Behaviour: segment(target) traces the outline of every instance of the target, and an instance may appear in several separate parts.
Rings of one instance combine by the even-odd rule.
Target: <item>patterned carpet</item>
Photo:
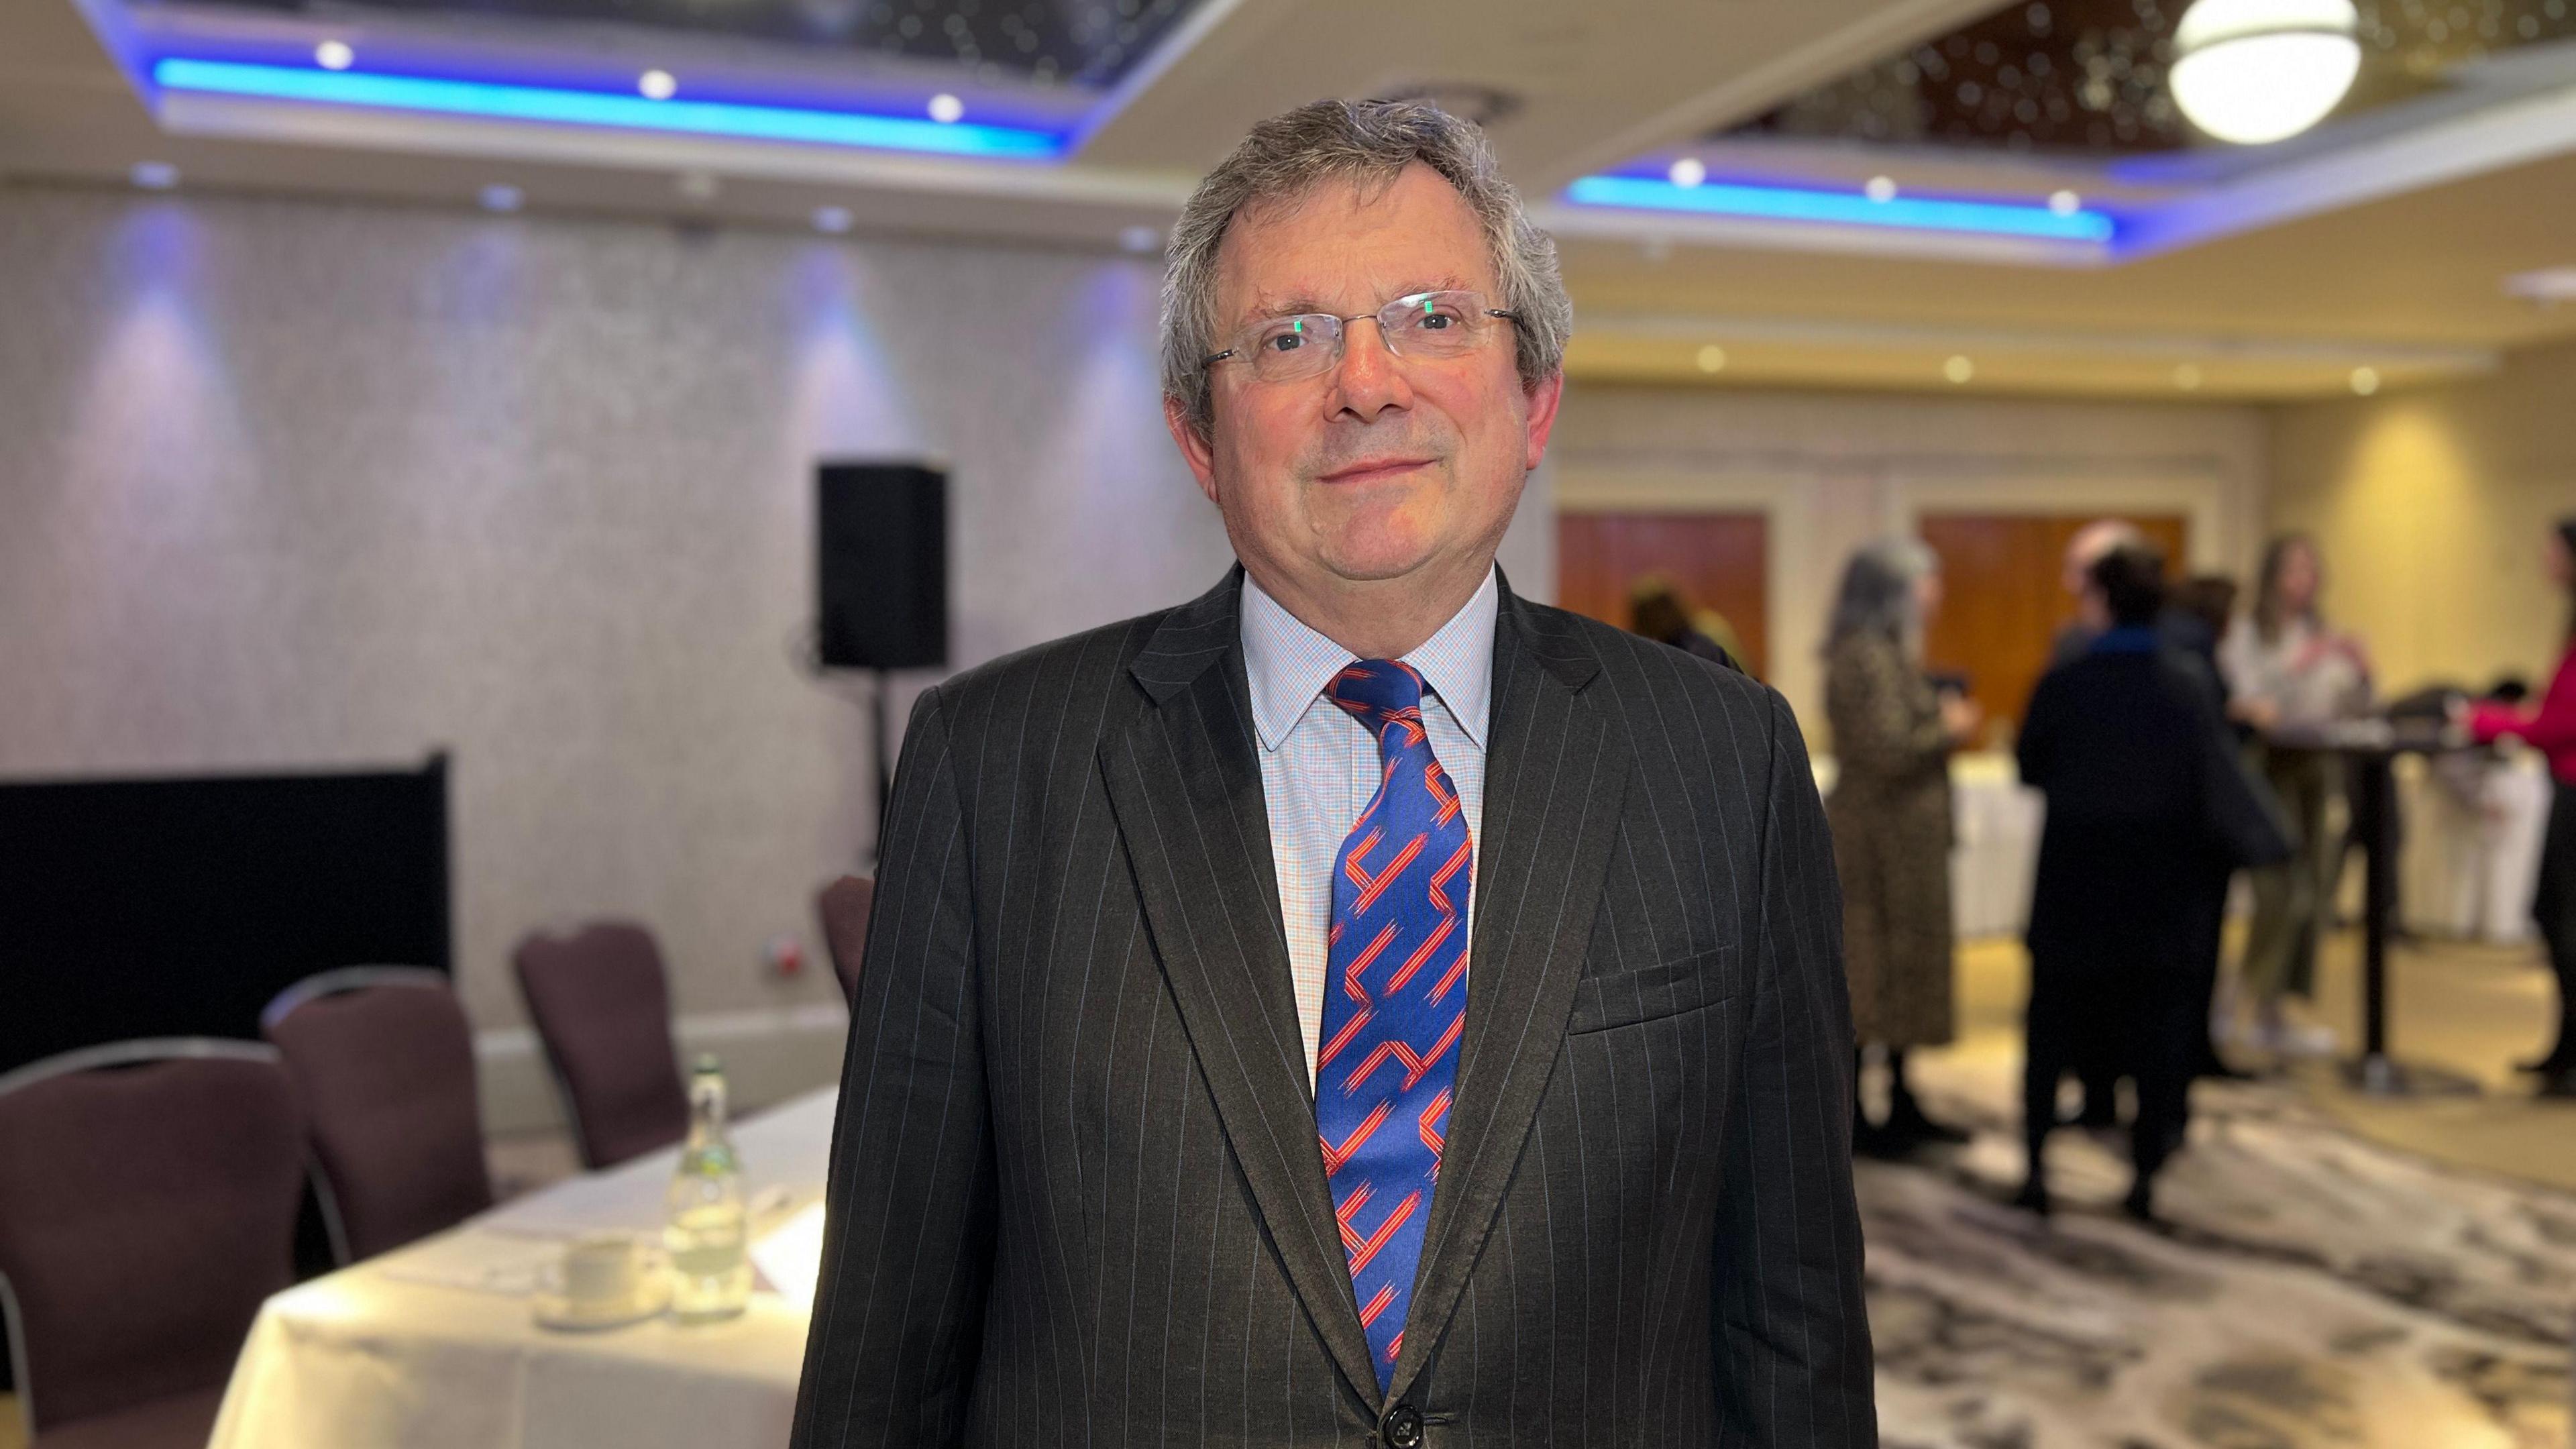
[[[2051,1177],[2060,1207],[2051,1227],[2002,1204],[2022,1175],[2013,1062],[1990,1055],[1981,1060],[1921,1061],[1916,1078],[1929,1107],[1978,1133],[1972,1145],[1902,1165],[1863,1163],[1858,1183],[1866,1227],[1884,1442],[1900,1449],[2570,1449],[2571,1339],[2576,1337],[2576,1195],[2436,1167],[2352,1137],[2283,1086],[2203,1084],[2190,1145],[2159,1182],[2164,1233],[2133,1226],[2115,1207],[2128,1182],[2123,1145],[2067,1130],[2051,1140]]]

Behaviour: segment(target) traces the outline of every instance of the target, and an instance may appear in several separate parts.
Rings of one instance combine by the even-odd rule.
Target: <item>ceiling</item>
[[[2147,154],[2221,145],[2194,132],[2169,99],[2163,80],[2175,57],[2174,37],[2189,0],[2023,0],[1794,96],[1725,134],[1785,136],[1890,145],[1936,145],[2026,153],[2072,150],[2103,155]],[[2362,72],[2335,115],[2348,119],[2440,89],[2449,74],[2502,53],[2576,38],[2576,5],[2567,0],[2356,0]]]
[[[822,207],[846,211],[858,230],[1111,249],[1154,244],[1192,183],[1253,121],[1319,95],[1428,94],[1484,115],[1506,166],[1560,237],[1580,320],[1570,374],[1670,382],[2270,399],[2322,396],[2366,380],[2391,389],[2493,369],[2506,349],[2576,335],[2576,305],[2544,310],[2506,295],[2508,276],[2576,265],[2576,41],[2475,61],[2264,154],[2187,145],[2028,146],[1918,134],[1867,139],[1793,118],[1828,114],[1814,99],[1957,37],[2031,25],[2027,2],[2002,12],[1989,0],[1415,0],[747,0],[722,8],[682,0],[382,0],[367,6],[317,0],[13,0],[0,7],[0,178],[13,185],[125,185],[140,161],[175,165],[182,189],[315,195],[469,208],[494,183],[515,188],[528,214],[579,213],[803,229]],[[149,59],[184,41],[232,58],[308,57],[330,38],[423,66],[464,55],[523,74],[674,72],[683,96],[766,93],[817,106],[913,116],[933,93],[958,97],[967,121],[1024,125],[1055,139],[1055,159],[1001,160],[386,111],[156,89]],[[1707,156],[1712,174],[1843,192],[1882,175],[1912,194],[2039,200],[2071,185],[2120,219],[2117,241],[2091,247],[1846,224],[1757,222],[1578,204],[1573,182]],[[2500,4],[2506,33],[2556,0],[2465,0],[2470,23]],[[2377,0],[2377,16],[2434,15],[2437,0]]]

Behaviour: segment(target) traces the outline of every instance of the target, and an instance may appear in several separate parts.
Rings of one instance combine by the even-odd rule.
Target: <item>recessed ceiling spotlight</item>
[[[713,201],[721,191],[721,180],[713,173],[701,170],[692,170],[680,174],[675,181],[676,190],[683,198],[695,202],[703,203]]]
[[[2354,369],[2350,377],[2350,387],[2355,394],[2366,397],[2371,395],[2380,389],[2381,381],[2379,373],[2373,367],[2364,366]]]
[[[818,231],[826,234],[837,235],[846,233],[853,227],[854,217],[848,208],[835,205],[827,205],[814,210],[811,217],[812,226]]]
[[[1122,229],[1119,235],[1119,243],[1124,251],[1141,255],[1150,254],[1161,250],[1163,243],[1162,234],[1157,228],[1141,225],[1132,225]]]
[[[927,112],[931,119],[942,124],[953,124],[964,116],[964,105],[960,98],[951,93],[940,93],[933,96],[928,103]]]
[[[1685,156],[1672,162],[1666,175],[1673,185],[1684,188],[1692,188],[1701,185],[1706,179],[1707,171],[1704,163],[1694,157]]]
[[[2173,379],[2176,387],[2185,391],[2195,391],[2202,385],[2203,375],[2199,368],[2190,364],[2182,364],[2174,370]]]
[[[676,93],[677,83],[671,73],[658,69],[645,71],[638,79],[638,91],[647,98],[658,101],[671,99]]]
[[[513,213],[520,209],[524,201],[523,191],[516,186],[496,183],[483,187],[479,194],[479,203],[483,209],[496,213]]]
[[[178,184],[180,177],[178,169],[170,163],[157,161],[146,161],[133,165],[129,177],[135,186],[149,190],[170,190]]]
[[[2070,189],[2062,189],[2052,193],[2048,200],[2049,209],[2056,215],[2065,216],[2072,215],[2081,209],[2082,203],[2080,194]]]
[[[1864,188],[1865,195],[1873,202],[1885,203],[1894,200],[1898,194],[1899,187],[1892,177],[1881,175],[1870,178]]]
[[[348,70],[354,61],[354,51],[350,46],[340,40],[325,40],[315,47],[315,63],[326,70],[341,71]]]
[[[1954,355],[1945,362],[1943,368],[1944,375],[1953,385],[1964,385],[1974,377],[1975,369],[1972,360],[1964,355]]]
[[[1704,373],[1715,373],[1721,371],[1727,364],[1727,355],[1722,347],[1712,344],[1699,347],[1696,356],[1697,367]]]

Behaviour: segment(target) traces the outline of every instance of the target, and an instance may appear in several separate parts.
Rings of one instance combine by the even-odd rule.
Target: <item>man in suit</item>
[[[855,1001],[832,1161],[827,1238],[792,1443],[802,1449],[898,1445],[1868,1445],[1877,1442],[1848,1141],[1851,1040],[1830,844],[1797,726],[1779,696],[1716,664],[1517,597],[1493,557],[1555,416],[1569,312],[1550,242],[1528,224],[1475,129],[1423,104],[1321,102],[1263,123],[1200,187],[1173,232],[1163,328],[1167,420],[1241,564],[1198,601],[996,661],[929,690],[915,710],[884,831],[879,902]]]

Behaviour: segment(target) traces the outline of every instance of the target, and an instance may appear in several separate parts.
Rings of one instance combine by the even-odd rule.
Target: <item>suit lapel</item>
[[[1374,1416],[1381,1404],[1377,1381],[1358,1315],[1320,1152],[1286,945],[1239,640],[1240,569],[1218,589],[1171,615],[1130,669],[1152,702],[1127,729],[1103,741],[1101,759],[1108,795],[1140,890],[1151,939],[1228,1138],[1290,1281],[1342,1372]]]
[[[1600,702],[1582,696],[1600,665],[1573,627],[1525,605],[1505,589],[1496,638],[1492,739],[1474,888],[1476,922],[1471,946],[1467,1018],[1456,1097],[1392,1390],[1401,1397],[1438,1344],[1505,1194],[1561,1048],[1595,917],[1629,774],[1629,755]]]

